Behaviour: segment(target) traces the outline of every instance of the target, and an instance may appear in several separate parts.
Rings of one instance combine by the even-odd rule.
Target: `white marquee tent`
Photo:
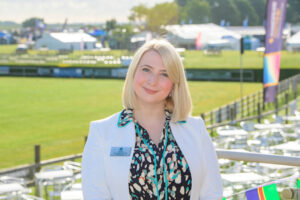
[[[93,37],[85,33],[72,33],[61,32],[57,33],[44,33],[42,37],[36,41],[35,46],[38,49],[42,48],[46,48],[54,50],[82,50],[86,49],[87,50],[94,49],[97,41],[96,38]]]
[[[200,37],[200,49],[205,49],[210,44],[216,44],[214,43],[222,44],[224,48],[222,49],[232,49],[236,50],[240,48],[240,41],[241,35],[233,31],[228,30],[225,28],[218,25],[211,23],[206,24],[199,24],[177,25],[169,25],[164,28],[168,31],[166,38],[171,42],[177,47],[182,47],[190,49],[195,49],[195,42],[197,37]]]
[[[300,51],[300,31],[298,32],[291,37],[287,39],[286,46],[287,50],[290,51]]]

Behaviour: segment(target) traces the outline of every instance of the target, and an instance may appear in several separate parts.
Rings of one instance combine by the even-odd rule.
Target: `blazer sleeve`
[[[204,158],[203,163],[203,173],[202,186],[200,190],[200,199],[203,200],[221,200],[223,195],[222,181],[219,169],[219,166],[216,152],[213,145],[212,141],[206,128],[203,120],[200,118],[201,127],[202,141],[201,145],[203,145],[203,154]]]
[[[110,193],[106,181],[106,176],[104,160],[105,160],[104,154],[105,150],[105,143],[101,137],[98,129],[97,128],[97,122],[91,122],[89,132],[88,139],[84,149],[82,161],[82,185],[83,195],[85,200],[102,200],[111,199]]]

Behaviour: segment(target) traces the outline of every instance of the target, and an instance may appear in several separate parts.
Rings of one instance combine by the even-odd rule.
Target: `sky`
[[[43,18],[46,23],[64,23],[65,19],[68,18],[68,23],[76,23],[80,22],[85,23],[104,23],[105,21],[113,18],[117,20],[117,22],[127,22],[130,14],[130,9],[134,6],[138,5],[142,3],[149,7],[153,6],[157,3],[168,2],[172,2],[172,0],[102,0],[0,0],[0,21],[12,21],[20,23],[27,19],[32,17],[36,17]]]

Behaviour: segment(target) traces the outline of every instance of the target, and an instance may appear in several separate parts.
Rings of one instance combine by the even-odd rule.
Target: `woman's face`
[[[136,69],[134,78],[133,83],[134,90],[137,97],[137,100],[140,105],[153,104],[164,104],[165,100],[171,91],[173,86],[172,82],[169,78],[161,57],[157,52],[151,50],[146,52],[145,52],[140,61]]]

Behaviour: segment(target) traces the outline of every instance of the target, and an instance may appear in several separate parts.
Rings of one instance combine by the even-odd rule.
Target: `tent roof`
[[[233,31],[237,33],[245,36],[246,35],[260,35],[264,36],[266,32],[264,26],[249,26],[245,27],[241,26],[230,26],[225,28],[228,30]],[[290,29],[289,27],[285,27],[283,30],[283,35],[289,35],[291,30]]]
[[[89,33],[90,35],[95,36],[105,36],[106,34],[106,32],[105,31],[101,29],[97,29],[97,30],[92,31],[94,32]]]
[[[138,33],[131,37],[130,41],[133,43],[137,42],[150,40],[152,37],[152,36],[151,32],[145,31]]]
[[[218,25],[211,23],[207,23],[209,24],[198,24],[178,25],[169,25],[165,27],[167,31],[168,31],[177,36],[184,39],[193,39],[197,38],[198,35],[201,31],[201,33],[213,36],[214,35],[217,37],[221,38],[224,36],[231,36],[236,39],[240,39],[240,34],[236,33]]]
[[[7,34],[3,32],[0,31],[0,38],[5,37]]]
[[[298,31],[298,32],[288,39],[287,38],[287,43],[293,44],[297,44],[295,43],[299,44],[300,42],[300,31]]]
[[[50,33],[51,36],[62,42],[83,42],[81,41],[88,42],[95,42],[97,41],[96,38],[93,37],[85,33],[69,33],[61,32],[59,33]]]

